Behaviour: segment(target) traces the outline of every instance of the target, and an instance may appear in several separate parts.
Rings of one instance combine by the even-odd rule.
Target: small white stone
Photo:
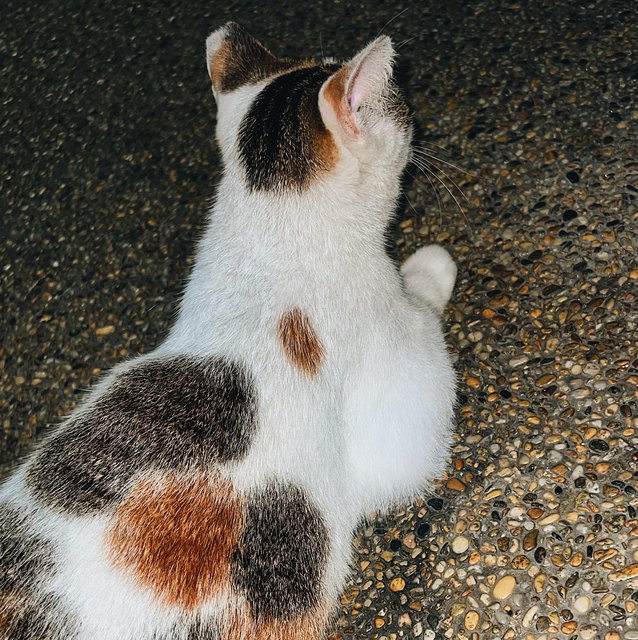
[[[573,605],[573,609],[580,614],[584,614],[586,613],[591,609],[592,601],[590,597],[585,595],[583,595],[576,598]]]
[[[520,355],[514,357],[509,360],[509,366],[513,368],[520,366],[527,363],[529,359],[529,357],[525,355]]]
[[[539,607],[538,605],[534,605],[527,611],[523,618],[522,623],[523,628],[529,628],[531,625],[538,611]]]
[[[453,552],[457,554],[461,554],[467,551],[469,547],[469,540],[464,536],[457,536],[452,543],[452,548]]]

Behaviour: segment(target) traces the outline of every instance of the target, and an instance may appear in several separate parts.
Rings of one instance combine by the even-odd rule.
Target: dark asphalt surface
[[[241,23],[276,53],[349,57],[384,28],[400,49],[399,76],[415,113],[419,140],[441,159],[432,176],[409,175],[394,235],[394,252],[401,257],[434,240],[448,246],[459,265],[460,277],[446,322],[460,377],[459,437],[448,481],[441,484],[437,497],[370,524],[357,540],[356,571],[334,634],[347,638],[520,638],[637,639],[638,522],[636,518],[638,401],[638,17],[635,3],[621,0],[553,3],[549,0],[403,3],[280,2],[265,8],[259,2],[198,3],[58,3],[5,0],[0,7],[0,149],[0,285],[2,438],[0,460],[6,466],[28,450],[33,438],[61,419],[100,374],[124,358],[155,347],[169,327],[219,173],[219,161],[213,139],[215,112],[204,62],[204,37],[230,18]],[[496,587],[509,588],[514,577],[513,593],[502,599]]]

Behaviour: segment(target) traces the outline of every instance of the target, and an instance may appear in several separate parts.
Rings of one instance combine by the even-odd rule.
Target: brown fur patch
[[[227,616],[226,627],[228,635],[226,640],[321,640],[324,636],[331,617],[328,608],[324,606],[319,606],[308,614],[288,621],[283,621],[275,619],[264,619],[258,622],[244,609]]]
[[[20,610],[20,602],[14,594],[9,593],[0,595],[0,640],[4,640],[9,638],[10,628],[12,618],[17,617]]]
[[[335,142],[332,133],[325,127],[316,130],[315,135],[316,156],[318,165],[322,171],[329,172],[336,166],[339,156],[338,148]]]
[[[226,27],[226,34],[225,39],[214,54],[210,64],[211,72],[211,79],[215,89],[224,92],[233,91],[244,85],[256,83],[269,77],[304,65],[304,63],[286,58],[275,56],[240,26],[235,23],[228,23]]]
[[[324,356],[324,351],[310,320],[300,309],[295,308],[283,314],[279,322],[279,336],[285,355],[294,366],[313,376],[317,374]]]
[[[224,72],[226,68],[231,51],[230,44],[225,39],[215,52],[210,65],[211,73],[211,80],[214,87],[220,90]]]
[[[158,478],[145,478],[134,487],[129,496],[116,513],[116,518],[108,537],[109,550],[113,563],[119,567],[133,572],[140,584],[153,590],[164,602],[191,610],[204,601],[228,587],[230,563],[242,528],[243,512],[241,503],[230,484],[218,478],[210,479],[202,474],[189,476],[173,474]]]

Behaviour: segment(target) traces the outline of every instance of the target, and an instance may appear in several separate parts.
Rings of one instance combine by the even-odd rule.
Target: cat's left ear
[[[276,73],[290,65],[289,61],[274,55],[237,23],[231,21],[209,35],[206,41],[206,55],[208,72],[211,80],[213,91],[216,96],[221,93],[234,91],[242,86],[260,81]]]
[[[360,136],[360,119],[356,116],[362,106],[382,99],[392,74],[395,54],[390,37],[382,36],[374,40],[325,82],[319,95],[319,105],[325,124],[331,129],[337,128],[348,138],[356,141]]]

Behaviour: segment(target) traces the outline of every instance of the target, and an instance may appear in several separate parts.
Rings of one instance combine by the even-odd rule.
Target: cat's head
[[[231,22],[211,34],[207,40],[207,64],[213,92],[218,105],[217,136],[227,171],[238,171],[249,190],[279,193],[302,192],[337,180],[355,187],[386,186],[391,190],[398,189],[399,178],[408,160],[411,137],[411,126],[407,108],[392,79],[395,53],[389,38],[384,36],[377,38],[347,62],[297,60],[275,56],[237,24]]]

